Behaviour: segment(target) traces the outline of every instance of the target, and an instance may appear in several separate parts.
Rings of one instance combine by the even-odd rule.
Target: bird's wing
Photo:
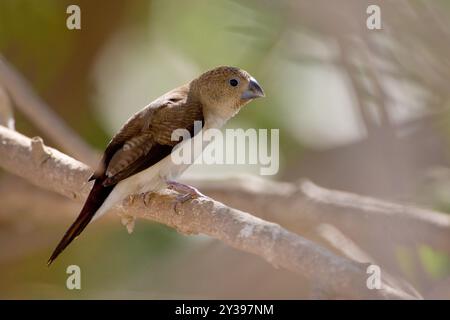
[[[134,137],[138,136],[142,131],[145,125],[145,120],[149,115],[152,111],[152,107],[148,106],[130,118],[122,127],[112,138],[108,144],[103,154],[103,156],[98,167],[93,174],[89,180],[94,180],[99,178],[106,173],[105,172],[107,166],[113,156],[117,152],[123,147],[126,142]]]
[[[106,186],[112,185],[153,165],[161,160],[170,154],[173,148],[179,141],[172,140],[172,133],[177,129],[187,129],[193,135],[195,121],[203,121],[203,115],[200,103],[185,103],[185,101],[174,102],[172,101],[167,101],[163,105],[153,110],[145,122],[145,126],[140,133],[124,141],[122,147],[115,152],[105,164],[105,173],[106,177],[102,184]]]
[[[203,121],[203,115],[201,103],[188,101],[188,88],[184,86],[169,92],[129,119],[109,143],[104,153],[99,166],[89,180],[94,180],[106,175],[103,183],[105,186],[115,184],[128,177],[151,166],[170,154],[173,148],[178,142],[171,140],[172,132],[177,129],[187,129],[193,137],[194,121]]]
[[[139,172],[155,164],[170,154],[174,146],[180,142],[171,140],[172,132],[177,129],[187,129],[193,137],[194,131],[194,121],[203,121],[202,104],[187,101],[187,92],[183,90],[174,90],[151,104],[146,108],[132,117],[111,140],[106,149],[99,167],[90,180],[95,179],[94,185],[78,217],[67,231],[49,259],[49,264],[83,231],[118,182]]]

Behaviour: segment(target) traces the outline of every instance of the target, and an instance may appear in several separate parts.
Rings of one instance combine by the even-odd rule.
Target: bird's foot
[[[167,185],[169,189],[174,190],[180,193],[183,193],[190,194],[197,197],[203,197],[206,196],[199,191],[199,190],[192,186],[187,185],[179,182],[173,181],[167,181]]]
[[[173,181],[167,181],[167,184],[169,189],[177,191],[177,192],[181,194],[176,197],[176,201],[174,209],[176,213],[180,214],[179,206],[186,202],[200,197],[204,197],[204,195],[194,187],[188,185]]]

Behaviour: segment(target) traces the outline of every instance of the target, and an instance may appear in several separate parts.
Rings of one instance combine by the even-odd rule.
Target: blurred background
[[[165,0],[69,0],[1,0],[0,5],[0,53],[29,81],[33,88],[71,128],[95,149],[101,150],[129,116],[163,93],[188,81],[207,69],[220,65],[234,65],[249,71],[265,89],[266,97],[247,105],[227,127],[280,129],[280,173],[272,179],[287,181],[307,178],[321,186],[450,212],[450,88],[450,3],[445,0],[401,0],[391,1],[339,0],[282,0],[278,1],[196,0],[185,1]],[[237,251],[205,236],[183,236],[166,227],[146,221],[138,221],[134,233],[130,236],[114,215],[91,225],[50,269],[45,262],[56,244],[82,205],[33,186],[0,170],[0,298],[74,298],[309,298],[314,288],[301,277],[273,267],[257,257]],[[405,248],[395,248],[392,267],[417,288],[425,290],[450,277],[450,254],[421,244]],[[258,166],[221,166],[212,168],[204,165],[194,167],[185,174],[197,177],[257,173]],[[40,135],[48,145],[58,147],[23,114],[15,110],[16,130],[28,136]],[[65,285],[68,264],[78,264],[82,271],[82,290],[68,291]],[[373,3],[381,7],[382,30],[368,30],[366,8]],[[71,3],[81,7],[81,30],[68,30],[66,9]]]

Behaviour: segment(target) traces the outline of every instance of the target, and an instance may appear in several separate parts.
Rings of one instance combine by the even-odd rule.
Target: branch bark
[[[120,215],[127,217],[138,217],[157,221],[172,227],[185,234],[202,233],[218,239],[235,248],[258,255],[272,264],[303,275],[320,286],[325,291],[335,296],[349,298],[390,298],[399,299],[416,298],[398,289],[383,283],[381,290],[368,290],[366,286],[367,275],[365,265],[337,256],[312,242],[284,229],[280,225],[262,220],[245,212],[228,207],[208,197],[203,197],[183,203],[175,214],[174,205],[177,195],[173,190],[156,194],[145,194],[130,200],[117,208]],[[92,172],[87,166],[52,148],[44,146],[40,138],[30,139],[18,133],[0,126],[0,166],[7,170],[20,176],[39,186],[78,200],[84,200],[91,186],[86,180]]]

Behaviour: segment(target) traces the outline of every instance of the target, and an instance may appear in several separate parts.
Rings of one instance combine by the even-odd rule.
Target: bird
[[[245,70],[230,66],[220,66],[203,73],[191,81],[164,94],[133,115],[112,138],[108,144],[97,168],[88,181],[94,181],[93,186],[77,218],[68,229],[52,253],[48,261],[48,267],[74,239],[78,237],[90,222],[100,217],[115,205],[134,194],[154,192],[170,187],[184,193],[183,201],[200,193],[195,188],[173,181],[188,168],[190,164],[175,164],[171,157],[172,152],[182,143],[182,139],[173,139],[172,133],[178,129],[186,129],[191,135],[191,140],[199,136],[194,131],[194,122],[201,123],[201,130],[218,129],[239,112],[244,105],[257,98],[264,97],[265,93],[257,81]]]

